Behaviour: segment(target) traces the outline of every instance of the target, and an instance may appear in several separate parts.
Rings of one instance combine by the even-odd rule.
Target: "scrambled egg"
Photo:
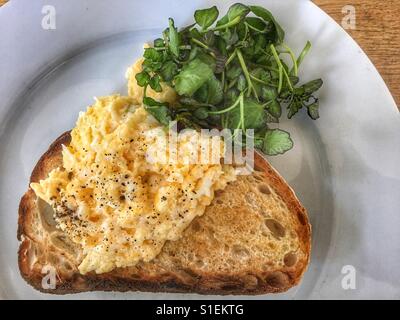
[[[135,77],[136,74],[142,72],[142,64],[144,60],[143,58],[140,58],[130,67],[127,70],[125,75],[128,81],[128,94],[133,100],[134,104],[141,104],[143,99],[144,89],[138,85]],[[158,101],[167,102],[172,105],[178,100],[178,96],[176,92],[173,88],[169,86],[164,83],[161,83],[162,90],[161,92],[157,92],[148,87],[146,91],[146,95]]]
[[[76,126],[71,133],[72,139],[69,145],[63,147],[63,166],[50,172],[47,178],[31,185],[36,194],[54,208],[57,227],[64,231],[74,242],[83,246],[84,258],[78,268],[82,274],[92,271],[99,273],[109,272],[117,267],[130,267],[141,261],[150,261],[158,255],[166,241],[179,239],[185,229],[196,216],[201,216],[214,197],[214,191],[225,188],[226,184],[236,178],[234,167],[218,164],[193,164],[178,160],[177,164],[163,161],[151,161],[147,160],[147,150],[159,148],[160,140],[156,137],[166,130],[141,106],[134,105],[138,98],[124,97],[115,95],[100,98],[84,112],[80,113]],[[186,155],[201,151],[189,142],[194,137],[201,139],[211,139],[211,137],[200,137],[199,133],[193,130],[188,130],[177,139],[178,148]],[[222,146],[219,155],[219,160],[224,155]],[[168,143],[168,136],[162,144]]]

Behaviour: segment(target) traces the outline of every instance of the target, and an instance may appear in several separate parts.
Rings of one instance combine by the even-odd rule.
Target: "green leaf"
[[[313,94],[316,91],[320,89],[323,84],[323,83],[322,79],[315,79],[317,80],[313,80],[301,86],[304,90],[304,94],[309,95]]]
[[[206,82],[204,85],[203,85],[194,93],[193,98],[199,102],[204,104],[207,103],[208,93],[208,87]]]
[[[237,99],[239,95],[239,91],[233,88],[231,89],[229,89],[225,94],[225,103],[229,105],[229,104],[233,104]]]
[[[295,100],[291,102],[288,107],[289,108],[288,117],[290,120],[303,106],[302,102],[297,100]]]
[[[264,21],[259,18],[255,17],[246,17],[245,22],[246,23],[248,24],[248,27],[257,32],[258,32],[262,33],[267,31],[267,26],[264,22]]]
[[[218,21],[217,22],[216,27],[221,27],[226,25],[230,22],[229,21],[228,15],[226,15],[223,17]]]
[[[149,72],[154,72],[158,71],[161,67],[162,66],[162,62],[158,61],[153,61],[149,59],[145,59],[143,63],[142,64],[143,70]]]
[[[261,34],[259,34],[255,36],[254,53],[255,54],[263,54],[265,48],[267,44],[267,40],[265,36]]]
[[[222,83],[214,76],[216,75],[212,75],[212,77],[203,85],[195,92],[194,97],[198,102],[205,104],[212,105],[216,105],[220,103],[222,101],[223,97],[223,90]]]
[[[229,21],[231,21],[237,18],[238,17],[242,18],[247,15],[250,11],[249,7],[246,6],[240,3],[235,3],[237,4],[233,4],[229,9],[227,14],[228,20]]]
[[[178,67],[176,63],[172,61],[168,61],[164,63],[160,70],[160,74],[163,80],[167,82],[172,81],[172,80],[176,75],[178,72]]]
[[[216,36],[216,46],[218,50],[222,55],[226,56],[227,54],[227,47],[226,43],[222,37],[218,36]]]
[[[238,78],[237,85],[237,89],[240,91],[244,91],[247,85],[246,79],[244,75],[242,73]]]
[[[215,30],[219,30],[229,28],[234,26],[238,24],[250,11],[249,7],[239,3],[236,3],[230,7],[227,14],[217,22]]]
[[[150,60],[154,62],[161,62],[163,59],[163,54],[155,49],[156,48],[145,48],[143,56],[146,59]]]
[[[226,71],[226,75],[227,79],[232,80],[238,77],[242,72],[242,68],[238,65],[233,65]]]
[[[263,86],[261,92],[262,90],[262,94],[261,95],[263,99],[267,101],[274,100],[278,97],[278,94],[276,88],[267,86]]]
[[[196,39],[199,40],[202,38],[202,34],[200,32],[197,28],[194,28],[190,30],[190,35],[191,37]]]
[[[206,32],[203,37],[204,41],[204,42],[207,46],[212,47],[214,45],[215,41],[215,34],[214,32],[210,30],[211,31]]]
[[[148,73],[144,71],[141,72],[136,74],[135,77],[137,82],[139,86],[143,87],[145,86],[149,83],[150,77]]]
[[[221,36],[224,40],[227,46],[229,46],[233,45],[238,42],[239,38],[239,37],[236,31],[234,30],[228,29],[225,31],[220,33]]]
[[[315,120],[319,118],[319,104],[318,99],[317,101],[307,106],[307,110],[308,114],[309,115],[311,119]]]
[[[209,115],[208,116],[208,112],[206,108],[202,107],[195,109],[194,114],[194,116],[201,120],[203,120],[207,119]]]
[[[155,48],[157,48],[164,47],[165,45],[164,40],[162,38],[158,38],[154,40],[153,44]]]
[[[263,152],[269,155],[275,155],[282,154],[289,150],[293,148],[293,142],[288,132],[279,129],[267,130],[264,140]]]
[[[267,111],[266,112],[266,122],[269,123],[279,123],[279,118],[277,118],[272,115]]]
[[[207,86],[208,92],[207,103],[214,105],[216,105],[220,103],[223,99],[223,87],[221,82],[213,75],[210,80],[208,80],[206,84]]]
[[[250,10],[257,16],[261,18],[267,23],[272,24],[275,28],[276,35],[274,40],[278,43],[282,43],[284,39],[285,35],[284,31],[277,21],[275,19],[271,12],[264,8],[259,6],[250,6]]]
[[[213,71],[211,67],[202,61],[200,59],[196,58],[184,66],[179,74],[175,78],[175,89],[179,95],[184,95],[191,96],[205,83],[213,76]]]
[[[149,84],[152,89],[157,92],[161,92],[162,90],[162,88],[160,84],[160,76],[158,75],[154,75],[156,76],[151,77],[149,81]]]
[[[179,35],[174,25],[174,20],[171,18],[169,18],[169,48],[172,53],[177,57],[179,56],[179,47],[180,43],[179,39]]]
[[[143,99],[143,103],[146,110],[157,120],[164,126],[168,126],[169,124],[172,120],[171,112],[166,103],[161,103],[149,97],[144,97]]]
[[[217,19],[219,14],[218,10],[216,6],[207,9],[197,10],[195,11],[194,16],[196,23],[204,30],[211,26],[216,20]]]
[[[268,111],[270,114],[276,118],[279,118],[281,116],[282,112],[281,106],[277,100],[273,100],[268,106]]]
[[[216,62],[214,58],[204,52],[200,50],[197,55],[196,58],[200,60],[211,68],[213,71],[214,73],[216,66]]]
[[[251,99],[244,99],[244,124],[245,128],[257,129],[263,127],[265,124],[265,116],[264,107],[259,103]],[[234,109],[228,113],[228,127],[232,129],[238,128],[237,127],[241,118],[240,110],[239,106]]]

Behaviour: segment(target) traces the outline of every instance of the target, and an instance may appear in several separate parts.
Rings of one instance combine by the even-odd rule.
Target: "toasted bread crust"
[[[36,265],[32,267],[29,256],[32,246],[45,246],[36,238],[31,229],[37,207],[37,197],[31,188],[22,196],[19,208],[18,229],[18,238],[21,242],[18,254],[18,261],[21,274],[25,281],[39,291],[54,294],[66,294],[87,291],[122,291],[173,292],[226,295],[231,294],[251,295],[283,292],[298,284],[309,263],[311,246],[311,227],[308,221],[307,213],[293,192],[283,179],[269,164],[262,156],[255,153],[255,167],[274,187],[275,192],[282,198],[290,211],[295,214],[299,223],[296,232],[299,237],[300,246],[306,256],[292,268],[282,268],[282,270],[267,271],[262,273],[252,270],[243,270],[243,272],[227,274],[204,272],[189,270],[172,270],[164,269],[162,264],[158,264],[157,259],[147,263],[141,263],[137,267],[116,269],[111,272],[103,274],[90,273],[83,276],[76,270],[68,274],[57,272],[57,284],[56,289],[47,290],[42,288],[42,277],[41,268]],[[46,178],[48,173],[62,163],[62,145],[70,144],[70,133],[66,132],[57,139],[40,159],[32,172],[30,182],[36,182]],[[63,254],[58,250],[58,254]]]

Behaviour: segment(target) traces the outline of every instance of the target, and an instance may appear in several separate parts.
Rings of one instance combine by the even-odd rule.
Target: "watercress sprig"
[[[139,86],[161,92],[163,83],[175,89],[179,96],[179,101],[173,106],[153,100],[145,95],[143,102],[146,109],[165,126],[170,120],[177,120],[182,127],[205,128],[255,129],[255,146],[269,155],[283,154],[294,146],[289,133],[272,125],[278,123],[285,108],[289,119],[304,107],[311,119],[319,119],[319,102],[315,94],[323,84],[321,78],[300,84],[299,69],[305,57],[311,49],[311,43],[307,42],[304,48],[297,57],[294,52],[285,42],[285,32],[271,12],[261,6],[248,6],[237,2],[230,7],[225,15],[219,19],[219,12],[216,6],[195,11],[193,24],[178,30],[172,18],[168,20],[168,28],[164,30],[161,37],[154,40],[153,47],[144,49],[143,71],[135,75]]]

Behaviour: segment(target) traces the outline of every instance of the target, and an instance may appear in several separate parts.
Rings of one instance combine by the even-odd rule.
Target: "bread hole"
[[[297,216],[299,221],[302,225],[306,225],[307,223],[304,213],[300,211],[298,211]]]
[[[254,175],[254,179],[259,182],[263,182],[264,180],[262,176],[258,175]]]
[[[291,267],[295,265],[297,261],[297,255],[293,252],[288,252],[284,257],[284,263],[287,267]]]
[[[212,239],[215,239],[214,235],[214,231],[212,227],[208,227],[206,228],[207,234],[207,236]]]
[[[72,271],[73,269],[72,265],[68,262],[66,260],[64,263],[63,261],[63,265],[62,263],[64,269],[68,271]]]
[[[247,275],[243,277],[243,284],[247,289],[251,289],[257,287],[258,283],[258,278],[252,275]]]
[[[78,250],[77,251],[77,246],[65,235],[61,233],[55,233],[51,235],[50,239],[53,245],[73,255],[76,255]]]
[[[195,265],[196,267],[201,268],[204,266],[204,261],[202,260],[198,260],[200,259],[196,260]]]
[[[221,199],[217,199],[216,202],[217,204],[222,205],[223,203],[223,201]]]
[[[274,219],[266,219],[265,221],[265,225],[271,232],[274,237],[278,239],[285,236],[285,229],[279,222]]]
[[[259,184],[257,187],[259,192],[263,193],[263,194],[267,195],[271,194],[271,193],[270,189],[268,185],[263,183],[264,184]]]
[[[129,235],[133,236],[135,234],[136,230],[135,228],[121,227],[121,231],[122,230],[128,234]]]
[[[201,225],[199,221],[197,220],[196,220],[192,222],[192,230],[195,232],[197,232],[201,230]]]
[[[240,258],[245,258],[249,256],[249,251],[245,248],[243,246],[237,245],[233,245],[232,249],[232,253],[236,256]]]
[[[54,218],[54,211],[52,207],[47,203],[41,199],[39,198],[37,203],[38,205],[38,210],[40,214],[40,221],[43,227],[46,231],[54,231],[56,226],[56,222]]]
[[[240,289],[240,286],[236,284],[232,284],[234,283],[230,284],[227,284],[221,285],[221,289],[222,291],[235,292],[239,289]]]
[[[179,269],[174,273],[186,284],[192,285],[197,281],[198,275],[191,270],[189,269]]]
[[[288,284],[288,276],[282,272],[278,271],[276,271],[267,275],[265,279],[266,283],[270,286],[276,288],[283,288],[287,286]]]
[[[219,197],[225,192],[222,190],[218,190],[214,192],[214,194],[215,198]]]

